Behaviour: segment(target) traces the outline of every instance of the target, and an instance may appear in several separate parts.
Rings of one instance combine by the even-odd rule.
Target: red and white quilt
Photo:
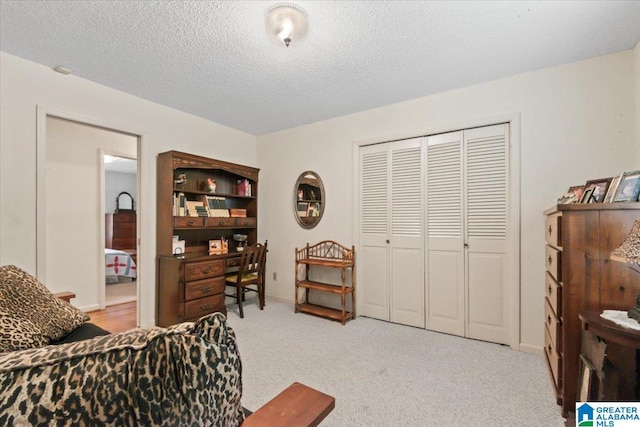
[[[137,278],[136,265],[130,255],[123,251],[111,249],[105,249],[105,273],[106,277],[113,276]]]

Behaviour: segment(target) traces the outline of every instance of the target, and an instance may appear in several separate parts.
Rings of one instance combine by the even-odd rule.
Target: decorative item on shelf
[[[298,198],[298,200],[302,200],[304,198],[304,194],[303,190],[298,190],[297,196]]]
[[[174,236],[174,238],[172,241],[172,254],[175,256],[183,256],[183,255],[185,251],[185,240],[179,240],[175,238],[178,236]]]
[[[622,244],[612,252],[610,259],[616,261],[627,263],[629,267],[640,274],[640,219],[635,220],[635,221],[631,231]],[[636,305],[627,312],[628,317],[636,320],[640,323],[640,295],[638,295],[636,299]]]
[[[584,184],[579,186],[571,186],[568,190],[566,194],[562,197],[558,199],[558,204],[567,204],[578,203],[581,201],[585,188]]]
[[[243,251],[244,247],[245,246],[243,246],[247,239],[247,235],[245,234],[235,234],[234,233],[233,238],[236,242],[238,242],[236,249],[238,251]]]
[[[178,175],[177,179],[174,179],[174,187],[179,188],[177,187],[183,188],[187,182],[187,178],[186,174],[182,173]]]
[[[215,179],[209,178],[207,180],[207,190],[211,193],[215,193],[216,191],[216,187],[217,187]]]
[[[224,254],[228,253],[228,241],[222,236],[221,239],[209,240],[209,255],[217,255]]]
[[[589,203],[603,203],[607,194],[607,192],[614,177],[612,177],[594,180],[590,180],[586,182],[586,187],[592,187],[593,189]]]
[[[232,217],[236,217],[243,218],[247,217],[247,210],[245,209],[231,209],[229,210],[231,218]]]

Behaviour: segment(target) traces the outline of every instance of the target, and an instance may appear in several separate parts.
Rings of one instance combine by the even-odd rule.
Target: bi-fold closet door
[[[362,314],[366,316],[458,335],[500,343],[509,343],[507,271],[507,224],[509,212],[509,154],[508,125],[502,124],[365,147],[360,149],[361,223]],[[413,162],[400,161],[409,156]]]
[[[361,221],[361,245],[359,260],[364,287],[361,299],[364,315],[392,322],[425,328],[423,248],[424,243],[423,226],[423,184],[422,175],[423,149],[422,138],[413,139],[362,147],[360,151],[361,197],[360,203]]]

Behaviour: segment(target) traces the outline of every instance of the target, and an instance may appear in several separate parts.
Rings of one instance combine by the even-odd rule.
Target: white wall
[[[516,113],[521,117],[521,341],[523,349],[540,349],[543,343],[544,259],[543,211],[551,206],[572,185],[583,184],[586,180],[616,175],[622,171],[636,169],[640,149],[635,138],[633,51],[620,53],[516,76],[283,131],[258,137],[258,156],[261,169],[260,194],[260,238],[269,240],[267,295],[293,301],[294,247],[327,239],[336,240],[346,245],[353,244],[352,212],[359,195],[352,193],[352,146],[354,141],[385,140],[400,135],[423,134],[430,129],[456,128],[456,124],[494,116]],[[326,189],[326,210],[320,225],[310,231],[300,228],[293,217],[291,199],[296,178],[304,169],[319,172]],[[278,281],[272,279],[272,272],[278,272]]]
[[[133,197],[134,205],[137,203],[136,175],[134,174],[109,171],[105,171],[105,213],[113,213],[117,207],[116,199],[121,192],[128,192]],[[126,209],[130,209],[130,199],[125,195],[123,195],[120,200],[120,207]]]
[[[59,74],[44,66],[1,52],[0,61],[0,264],[14,264],[33,274],[36,270],[36,107],[41,106],[94,120],[134,134],[142,134],[142,146],[139,155],[141,163],[141,192],[137,210],[141,218],[141,244],[138,259],[140,265],[141,325],[145,326],[154,323],[155,301],[155,222],[156,154],[170,150],[178,150],[253,166],[257,165],[256,137],[74,76]]]
[[[100,282],[104,276],[99,257],[104,257],[103,247],[100,243],[105,231],[101,226],[100,179],[100,149],[112,150],[135,157],[137,150],[137,139],[132,136],[54,118],[47,118],[47,128],[45,200],[46,250],[44,275],[48,287],[75,292],[74,305],[86,310],[100,308]],[[136,184],[135,174],[114,174],[128,177],[135,191]]]

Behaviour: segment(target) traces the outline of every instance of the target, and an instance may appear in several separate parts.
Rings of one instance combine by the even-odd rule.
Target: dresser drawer
[[[185,319],[188,320],[196,319],[207,314],[215,312],[226,312],[224,304],[224,294],[215,295],[186,302],[185,303]]]
[[[561,377],[562,373],[561,357],[551,342],[551,338],[545,328],[545,353],[549,366],[551,370],[556,389],[560,389],[562,385]]]
[[[562,237],[561,233],[562,223],[562,216],[559,214],[547,216],[545,222],[545,234],[547,243],[552,246],[558,248],[562,246]]]
[[[545,323],[553,346],[557,352],[561,352],[561,323],[554,312],[550,304],[549,300],[545,297]]]
[[[204,222],[205,218],[203,217],[174,217],[174,228],[204,228]]]
[[[198,280],[199,281],[188,282],[185,287],[185,301],[188,301],[220,293],[224,293],[225,285],[225,279],[223,275],[212,279]]]
[[[217,260],[212,260],[188,263],[185,266],[185,281],[199,280],[212,277],[221,276],[225,273],[225,259],[219,259]]]
[[[233,227],[235,224],[235,218],[225,217],[210,217],[205,219],[207,227]]]
[[[562,318],[562,311],[561,296],[562,288],[554,279],[549,272],[545,272],[545,290],[546,296],[554,312],[558,318]]]
[[[545,262],[547,270],[559,283],[562,280],[561,275],[562,270],[561,267],[561,262],[562,252],[557,249],[547,245],[545,251]]]

